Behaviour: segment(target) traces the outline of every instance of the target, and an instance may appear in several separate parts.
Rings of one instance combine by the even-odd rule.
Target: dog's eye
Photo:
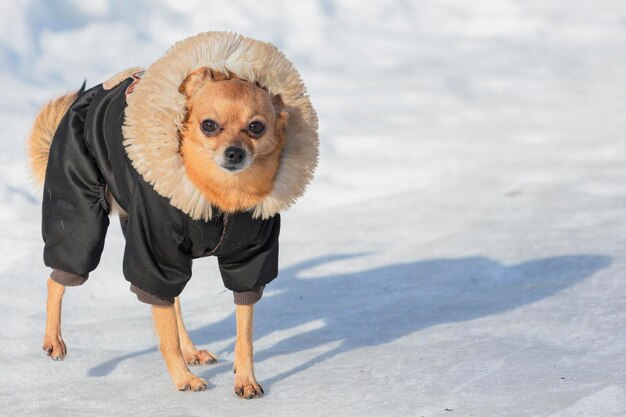
[[[265,126],[262,122],[258,121],[254,121],[249,124],[248,129],[252,136],[255,137],[259,137],[263,134],[265,130]]]
[[[208,135],[213,135],[219,132],[220,128],[218,124],[218,123],[213,120],[209,119],[205,120],[201,123],[201,128],[204,133]]]

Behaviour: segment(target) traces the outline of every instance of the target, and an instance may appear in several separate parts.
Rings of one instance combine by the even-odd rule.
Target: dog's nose
[[[233,166],[241,164],[244,160],[246,156],[246,153],[244,149],[237,147],[231,146],[226,149],[224,155],[227,162]]]

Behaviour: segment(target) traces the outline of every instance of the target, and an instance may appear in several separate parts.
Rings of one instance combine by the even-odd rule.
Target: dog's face
[[[235,78],[230,79],[226,75],[204,67],[189,74],[181,85],[179,91],[185,96],[188,113],[181,132],[181,151],[184,165],[191,180],[210,201],[224,211],[236,211],[250,208],[271,192],[279,163],[281,150],[284,142],[284,130],[289,117],[279,96],[272,97],[267,91],[251,83]]]

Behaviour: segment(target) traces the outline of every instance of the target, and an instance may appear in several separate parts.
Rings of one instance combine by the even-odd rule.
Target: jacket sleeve
[[[109,222],[104,180],[85,144],[83,135],[84,123],[89,103],[97,91],[93,89],[82,94],[71,107],[61,121],[54,136],[49,153],[43,197],[42,233],[44,241],[44,263],[54,269],[51,278],[63,285],[80,285],[87,279],[88,273],[94,270],[99,263]]]
[[[236,240],[248,242],[243,248],[227,244],[218,256],[219,267],[224,284],[227,288],[233,291],[236,304],[253,304],[261,298],[264,286],[273,280],[278,275],[278,265],[280,222],[280,214],[266,220],[247,219],[242,221],[242,216],[234,216],[228,220],[228,235],[235,236]]]
[[[174,297],[180,294],[191,277],[192,263],[190,252],[190,244],[186,235],[185,224],[180,212],[169,204],[168,200],[156,193],[149,185],[139,178],[133,188],[126,226],[126,244],[123,263],[123,270],[126,280],[131,283],[131,289],[137,296],[140,301],[154,305],[172,305]]]

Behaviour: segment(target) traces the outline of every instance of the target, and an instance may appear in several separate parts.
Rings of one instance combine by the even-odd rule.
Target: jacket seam
[[[221,247],[226,236],[229,224],[229,214],[224,212],[223,217],[223,226],[221,235],[219,240],[215,247],[210,251],[203,256],[211,256],[215,254]]]

